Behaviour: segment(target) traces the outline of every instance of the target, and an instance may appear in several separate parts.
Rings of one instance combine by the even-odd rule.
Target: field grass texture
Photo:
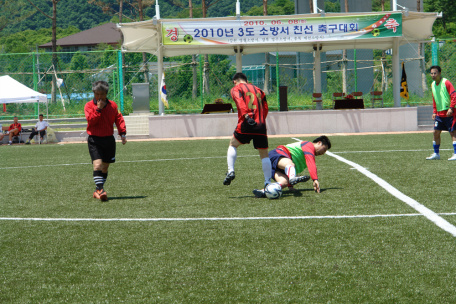
[[[456,255],[452,230],[456,224],[454,181],[456,163],[445,160],[453,154],[450,137],[442,133],[441,161],[425,161],[432,151],[432,133],[416,134],[329,136],[333,146],[328,154],[316,158],[322,192],[318,194],[313,191],[311,182],[298,184],[295,194],[286,190],[279,200],[257,199],[252,194],[253,189],[262,187],[261,161],[251,144],[239,147],[235,179],[229,187],[222,184],[226,170],[227,139],[176,141],[129,142],[124,146],[117,144],[117,162],[111,165],[105,189],[110,199],[104,203],[91,198],[94,186],[87,144],[64,144],[0,146],[0,281],[0,303],[452,303],[456,302]],[[430,210],[438,219],[431,221],[428,214],[415,208],[363,173],[359,168],[371,173],[400,193]],[[269,149],[297,140],[285,137],[269,139]],[[358,164],[358,170],[339,158]],[[447,231],[437,224],[448,222]],[[311,141],[315,137],[298,138]]]

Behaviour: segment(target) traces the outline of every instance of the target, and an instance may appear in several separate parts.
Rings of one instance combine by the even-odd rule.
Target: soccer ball
[[[376,37],[380,35],[380,31],[377,27],[376,29],[373,29],[372,34],[375,38]]]
[[[191,43],[193,41],[193,37],[190,35],[188,34],[184,36],[183,41],[187,43]]]
[[[268,184],[265,188],[265,194],[267,198],[272,199],[278,199],[282,194],[282,189],[280,184],[278,183],[271,183],[273,184]]]

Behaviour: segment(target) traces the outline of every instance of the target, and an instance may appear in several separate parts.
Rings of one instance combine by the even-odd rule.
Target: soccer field
[[[239,147],[235,179],[229,187],[222,184],[226,170],[227,139],[176,141],[129,142],[124,146],[117,144],[117,162],[110,167],[106,190],[110,200],[103,203],[92,198],[94,186],[87,144],[0,146],[0,270],[0,303],[384,303],[456,303],[456,287],[456,215],[454,185],[456,163],[445,160],[453,154],[450,135],[442,134],[441,161],[425,161],[432,151],[432,133],[412,134],[329,136],[333,147],[327,154],[316,158],[322,192],[318,194],[313,191],[311,182],[298,184],[295,194],[286,190],[279,200],[255,199],[252,189],[262,187],[261,161],[251,145]],[[285,137],[269,139],[270,148],[294,142],[296,138]],[[314,140],[315,136],[297,139]]]

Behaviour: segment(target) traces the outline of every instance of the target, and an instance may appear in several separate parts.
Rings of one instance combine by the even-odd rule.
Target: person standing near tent
[[[49,127],[49,123],[48,122],[43,120],[44,117],[43,114],[39,114],[39,120],[36,124],[35,128],[32,128],[32,131],[30,135],[29,134],[29,138],[26,143],[26,144],[30,144],[30,142],[33,138],[35,135],[40,134],[40,141],[42,141],[48,127]]]
[[[107,81],[97,81],[93,83],[92,89],[94,94],[94,99],[86,103],[84,110],[87,121],[88,145],[89,153],[91,157],[93,166],[93,177],[96,187],[93,197],[104,201],[108,200],[107,193],[103,188],[108,176],[108,169],[111,163],[115,163],[116,144],[113,125],[115,123],[123,145],[127,143],[126,134],[126,128],[124,119],[115,102],[107,99],[107,95],[109,88]]]
[[[433,112],[432,119],[436,122],[434,123],[433,144],[434,152],[431,156],[426,158],[428,160],[439,160],[440,158],[439,150],[440,146],[440,135],[442,131],[446,131],[450,132],[454,150],[454,155],[447,160],[451,161],[456,160],[456,114],[454,110],[456,103],[456,92],[451,82],[445,78],[441,77],[441,66],[431,66],[430,71],[431,76],[434,81],[431,86],[432,88],[433,102]]]

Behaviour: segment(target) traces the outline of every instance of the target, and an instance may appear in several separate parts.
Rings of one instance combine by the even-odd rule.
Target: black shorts
[[[101,137],[95,136],[88,136],[88,149],[93,163],[94,160],[101,159],[105,163],[114,163],[115,161],[116,148],[116,144],[114,136]]]
[[[257,149],[268,149],[268,139],[267,135],[260,135],[246,134],[242,134],[235,132],[233,133],[234,137],[242,144],[249,144],[253,139],[254,148]]]

